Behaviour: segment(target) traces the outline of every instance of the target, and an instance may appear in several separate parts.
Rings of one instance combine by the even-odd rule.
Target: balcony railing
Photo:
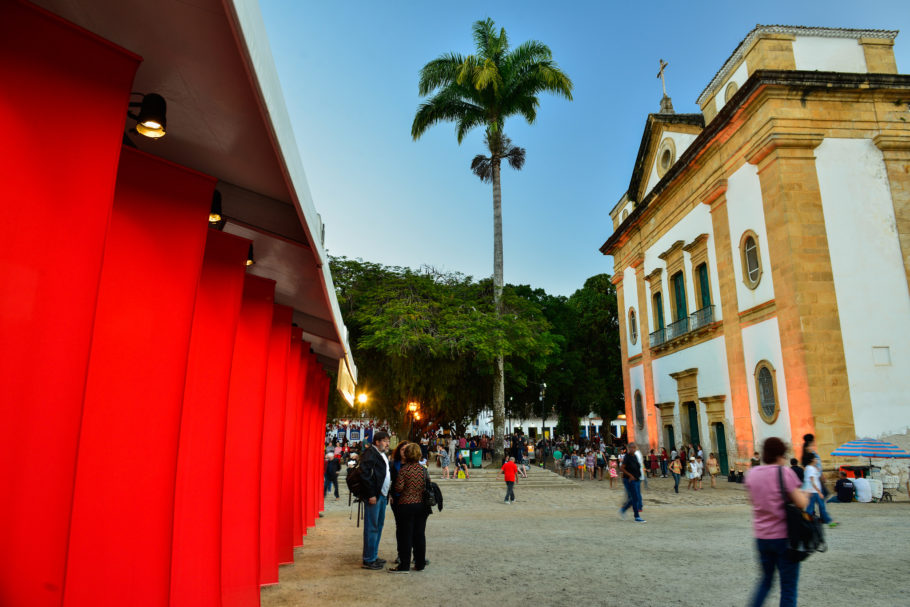
[[[660,346],[681,336],[691,332],[696,331],[711,324],[715,321],[714,306],[710,305],[698,310],[687,316],[666,326],[666,327],[654,332],[650,333],[650,347],[655,347]]]
[[[657,331],[650,333],[650,338],[649,342],[651,347],[655,347],[663,344],[666,340],[666,328],[662,328]]]
[[[714,322],[714,307],[712,304],[692,313],[689,317],[690,325],[690,330],[693,331],[708,325]]]

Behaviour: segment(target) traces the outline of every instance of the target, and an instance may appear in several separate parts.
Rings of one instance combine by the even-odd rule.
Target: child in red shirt
[[[518,469],[514,457],[510,457],[502,466],[501,471],[504,475],[507,488],[506,495],[504,501],[509,504],[515,501],[514,490],[514,486]]]

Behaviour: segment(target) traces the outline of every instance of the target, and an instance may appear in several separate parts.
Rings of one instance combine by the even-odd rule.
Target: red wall
[[[4,125],[5,144],[0,152],[0,200],[4,201],[7,253],[0,257],[0,440],[0,605],[7,607],[189,606],[258,605],[260,584],[277,582],[277,563],[289,562],[321,505],[323,435],[327,377],[290,321],[292,309],[274,305],[274,283],[245,273],[248,241],[209,229],[206,221],[215,179],[121,145],[138,57],[25,2],[0,0],[0,124]]]
[[[73,474],[102,256],[112,203],[129,93],[140,58],[31,6],[5,0],[0,3],[0,116],[4,141],[0,151],[0,200],[3,208],[4,252],[0,257],[0,460],[0,543],[4,556],[0,568],[0,605],[41,607],[61,604],[73,484]],[[78,125],[78,135],[65,129]]]
[[[221,603],[221,523],[225,436],[229,384],[235,337],[240,313],[249,240],[209,229],[200,281],[197,286],[179,440],[175,498],[170,597],[170,607],[218,607]]]
[[[176,457],[195,295],[201,271],[214,179],[129,148],[123,148],[109,233],[105,247],[86,386],[76,473],[65,589],[65,605],[160,606],[168,602]],[[102,586],[106,596],[97,596]]]

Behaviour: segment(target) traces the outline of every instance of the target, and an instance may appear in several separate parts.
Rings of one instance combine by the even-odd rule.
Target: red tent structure
[[[352,402],[356,376],[323,245],[323,228],[308,189],[256,3],[227,0],[95,0],[91,2],[0,0],[0,121],[4,126],[0,186],[7,228],[6,252],[0,258],[0,475],[3,498],[0,502],[0,604],[5,607],[148,606],[258,606],[260,585],[278,583],[278,564],[288,562],[321,508],[322,438],[332,372],[342,396]]]

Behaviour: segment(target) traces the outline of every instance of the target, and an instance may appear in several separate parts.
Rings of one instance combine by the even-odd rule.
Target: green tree
[[[503,274],[502,209],[500,173],[503,158],[518,170],[524,164],[524,149],[512,146],[504,131],[506,118],[520,115],[530,124],[535,123],[540,93],[550,92],[572,100],[573,83],[553,60],[551,50],[543,43],[531,40],[511,50],[505,28],[496,31],[493,19],[488,19],[475,22],[473,29],[476,54],[465,57],[457,53],[445,54],[426,64],[420,71],[418,94],[431,97],[419,106],[411,128],[412,138],[417,141],[431,126],[439,122],[454,122],[459,145],[470,131],[477,127],[484,127],[489,156],[477,156],[472,163],[472,170],[482,179],[492,183],[494,215],[494,254],[493,295],[496,314],[502,315]],[[498,439],[494,447],[495,458],[500,459],[503,452],[505,396],[505,352],[499,351],[495,358],[493,411],[494,417],[494,432]]]
[[[389,420],[400,433],[407,432],[410,420],[403,405],[411,401],[420,402],[422,425],[455,423],[461,429],[487,405],[492,388],[491,362],[500,354],[510,358],[535,357],[546,359],[556,348],[549,324],[538,307],[507,290],[502,301],[503,314],[496,314],[492,302],[492,284],[489,279],[477,282],[458,273],[442,273],[428,267],[418,271],[341,258],[331,258],[339,303],[350,333],[350,340],[358,366],[360,386],[370,395],[369,415]]]

